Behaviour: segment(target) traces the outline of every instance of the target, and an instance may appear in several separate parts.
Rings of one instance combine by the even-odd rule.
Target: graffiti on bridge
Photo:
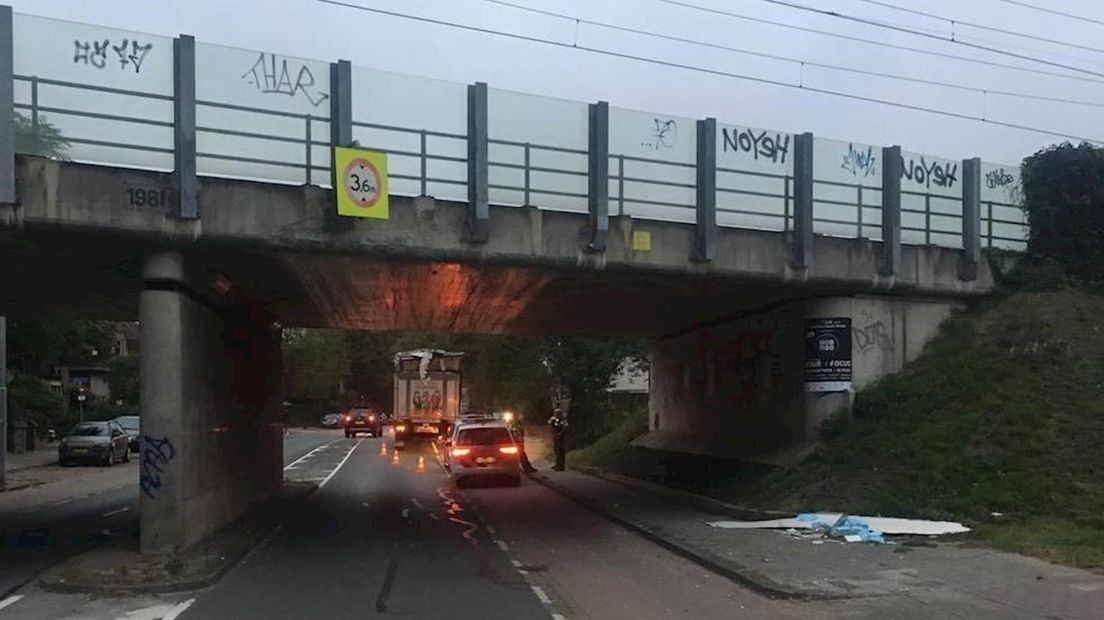
[[[313,72],[307,65],[300,63],[296,69],[294,62],[289,70],[289,60],[272,53],[261,52],[251,67],[240,76],[246,84],[253,85],[262,94],[276,94],[295,97],[300,95],[310,103],[312,107],[317,107],[329,98],[329,94],[321,91]],[[294,73],[295,79],[291,77]]]
[[[165,467],[172,461],[176,454],[176,450],[171,441],[168,437],[155,438],[145,434],[140,441],[141,450],[140,459],[140,487],[143,493],[151,499],[156,499],[158,492],[162,485],[162,476],[165,472]]]
[[[892,336],[884,323],[880,320],[869,323],[863,327],[853,330],[853,338],[855,347],[864,355],[876,349],[885,352],[894,350],[894,342]]]
[[[861,149],[856,149],[854,145],[849,143],[847,153],[843,154],[842,159],[841,168],[856,177],[869,177],[875,175],[877,159],[873,147],[867,146],[865,150]]]
[[[153,47],[152,43],[141,45],[137,39],[132,40],[124,38],[116,45],[112,45],[109,39],[97,40],[74,40],[74,48],[73,63],[89,65],[98,69],[104,69],[108,63],[108,50],[114,51],[120,64],[120,68],[124,70],[131,66],[136,73],[140,73],[142,63]]]

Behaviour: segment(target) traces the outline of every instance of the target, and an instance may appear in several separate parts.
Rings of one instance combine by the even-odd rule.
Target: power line
[[[761,52],[641,29],[569,15],[519,4],[505,0],[482,0],[489,3],[578,23],[671,41],[808,66],[889,79],[949,88],[977,93],[984,95],[988,94],[1035,100],[1095,107],[1104,107],[1104,102],[1098,102],[1032,94],[1023,92],[989,89],[937,80],[932,80],[876,71],[867,70]]]
[[[1059,16],[1101,25],[1104,25],[1104,20],[1099,20],[1075,14],[1038,6],[1029,3],[1016,0],[996,0],[1005,3]]]
[[[313,0],[320,3],[348,8],[409,20],[465,30],[478,33],[580,51],[617,58],[631,60],[707,74],[743,80],[762,84],[795,89],[853,100],[878,104],[964,120],[974,121],[1056,137],[1100,144],[1104,144],[1102,140],[1040,128],[953,112],[946,110],[891,101],[846,92],[814,87],[805,87],[785,82],[670,61],[570,43],[529,35],[502,31],[476,26],[360,5],[340,0]]]
[[[933,19],[948,22],[953,26],[962,25],[978,29],[1057,45],[1100,53],[1104,53],[1104,48],[1101,48],[1043,37],[985,25],[959,19],[954,19],[939,15],[915,9],[900,6],[880,0],[856,0],[856,1]]]
[[[655,1],[719,15],[815,34],[876,46],[983,65],[1036,74],[1094,83],[1104,83],[1104,80],[1094,78],[1014,65],[942,52],[921,48],[879,41],[828,31],[781,22],[693,4],[676,0],[655,0]]]
[[[1103,73],[1075,66],[1010,51],[996,47],[955,39],[953,35],[945,37],[912,28],[885,23],[874,20],[808,6],[784,0],[761,0],[759,1],[814,13],[865,25],[874,26],[895,31],[954,44],[1019,59],[1096,76],[1104,77]],[[674,0],[658,0],[662,2],[675,3]],[[697,6],[681,3],[677,3],[685,6]]]

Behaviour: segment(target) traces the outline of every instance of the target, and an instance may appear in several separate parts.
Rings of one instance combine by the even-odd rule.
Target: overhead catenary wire
[[[1015,65],[932,50],[924,48],[872,40],[865,38],[758,17],[737,13],[731,11],[698,5],[678,0],[654,0],[658,2],[688,8],[699,11],[805,32],[891,49],[896,49],[931,56],[1037,74],[1095,83],[1104,83],[1104,80],[1098,78]]]
[[[871,19],[813,7],[786,0],[758,0],[762,2],[797,9],[851,22],[872,26],[967,47],[1018,59],[1104,78],[1104,73],[1076,66],[1010,51],[997,47],[957,39],[952,35],[946,37],[910,27],[896,25]],[[661,2],[673,3],[675,0],[657,0]],[[687,6],[697,6],[687,3],[678,3]]]
[[[1008,4],[1072,19],[1100,25],[1104,25],[1104,20],[1095,19],[1072,13],[1035,5],[1030,3],[1024,2],[1017,0],[996,0]]]
[[[1104,108],[1104,101],[1089,101],[998,89],[988,89],[975,86],[869,70],[762,52],[658,32],[651,30],[639,29],[613,23],[588,19],[515,3],[508,0],[481,0],[489,3],[569,21],[577,24],[581,23],[603,28],[697,46],[797,64],[803,67],[808,66],[844,72],[954,89],[986,95],[995,95],[1075,105]]]
[[[947,17],[916,9],[901,6],[882,0],[855,0],[855,1],[877,6],[941,21],[946,21],[953,25],[962,25],[981,30],[1043,42],[1051,44],[1100,53],[1104,53],[1104,48],[1097,47],[1034,35],[986,25],[966,20]]]
[[[373,7],[365,6],[341,0],[312,0],[318,3],[364,11],[387,16],[500,37],[580,51],[622,59],[630,60],[690,71],[803,91],[870,103],[883,105],[962,120],[973,121],[1055,137],[1099,144],[1104,144],[1103,140],[1042,128],[981,117],[935,108],[886,100],[868,96],[822,88],[803,86],[777,80],[746,75],[715,69],[571,43],[530,35],[510,32]]]

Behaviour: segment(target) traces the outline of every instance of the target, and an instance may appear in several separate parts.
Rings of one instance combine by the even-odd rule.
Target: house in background
[[[114,336],[113,355],[126,357],[125,356],[137,354],[140,350],[140,326],[138,322],[118,322],[114,324],[115,331]]]

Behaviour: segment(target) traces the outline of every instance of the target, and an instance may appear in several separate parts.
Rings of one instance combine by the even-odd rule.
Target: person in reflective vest
[[[548,422],[552,433],[556,463],[553,469],[557,471],[563,471],[565,468],[565,451],[566,431],[568,423],[564,417],[561,410],[557,407]]]
[[[537,471],[532,465],[527,456],[525,448],[525,430],[523,417],[519,414],[510,417],[509,428],[515,442],[518,445],[520,453],[520,463],[523,469],[527,473],[533,473]]]

